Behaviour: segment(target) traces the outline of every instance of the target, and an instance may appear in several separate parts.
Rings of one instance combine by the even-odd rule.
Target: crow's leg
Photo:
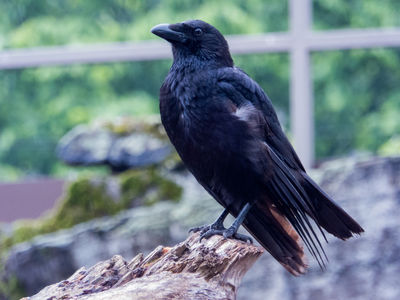
[[[209,225],[205,225],[197,227],[195,227],[190,229],[189,232],[196,232],[200,231],[200,235],[211,230],[221,230],[225,229],[223,225],[223,223],[225,219],[229,213],[227,209],[224,209],[224,210],[220,216],[219,216],[215,222]]]
[[[204,230],[204,228],[200,234],[201,239],[206,238],[208,238],[214,235],[222,235],[226,238],[232,238],[252,243],[252,239],[249,237],[245,235],[237,233],[238,230],[240,226],[243,222],[248,212],[251,208],[253,204],[247,203],[240,212],[238,216],[233,223],[228,229],[225,229],[222,225],[222,228],[216,229],[211,228]]]
[[[238,230],[240,226],[243,222],[248,212],[251,208],[253,204],[247,203],[246,204],[240,212],[238,216],[230,227],[224,231],[223,236],[226,238],[233,238],[241,240],[247,242],[248,240],[251,244],[253,240],[249,237],[245,235],[237,233]]]

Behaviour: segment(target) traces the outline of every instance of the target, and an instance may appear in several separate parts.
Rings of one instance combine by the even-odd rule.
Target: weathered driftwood
[[[89,269],[83,268],[79,269],[68,279],[45,288],[34,296],[25,299],[33,300],[42,299],[54,300],[59,299],[91,299],[117,299],[121,300],[134,299],[234,299],[241,280],[244,275],[262,253],[263,249],[237,240],[225,239],[220,236],[214,236],[207,240],[203,239],[200,243],[198,234],[192,234],[186,241],[182,242],[171,248],[159,246],[145,257],[141,253],[127,263],[121,256],[117,255],[106,261],[100,262]]]

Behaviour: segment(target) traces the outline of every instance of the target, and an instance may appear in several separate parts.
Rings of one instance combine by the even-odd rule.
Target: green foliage
[[[4,46],[9,48],[39,46],[135,40],[150,39],[156,38],[148,31],[153,25],[164,22],[178,22],[188,19],[202,19],[213,24],[222,30],[224,34],[257,33],[268,31],[287,31],[287,1],[273,0],[266,2],[262,0],[254,0],[250,2],[239,0],[199,0],[195,1],[177,0],[126,1],[122,0],[88,1],[55,1],[31,0],[17,1],[5,0],[0,2],[0,19],[5,37],[3,41]]]
[[[119,115],[137,116],[158,113],[158,91],[171,63],[168,59],[161,61],[33,68],[22,70],[6,70],[0,72],[0,179],[15,179],[24,174],[41,174],[64,175],[67,169],[60,164],[54,154],[55,145],[62,135],[77,124],[89,122],[98,118],[111,119]],[[198,17],[213,24],[224,34],[241,34],[288,30],[288,1],[201,0],[196,1],[178,0],[127,1],[123,0],[54,1],[30,0],[17,1],[5,0],[0,2],[0,48],[12,48],[63,45],[91,44],[108,42],[156,39],[149,31],[153,25],[164,22],[175,22]],[[396,116],[399,112],[398,99],[399,95],[400,59],[399,50],[363,50],[314,53],[312,58],[315,83],[316,150],[319,158],[344,154],[356,150],[376,152],[399,132],[399,124]],[[376,1],[370,0],[313,0],[314,29],[320,29],[399,26],[400,1],[394,0]],[[285,128],[290,128],[288,106],[289,89],[288,79],[289,59],[287,54],[262,54],[235,57],[236,64],[256,79],[267,92],[277,109]]]
[[[170,65],[170,61],[164,61],[34,68],[22,70],[9,70],[0,72],[0,165],[4,164],[13,174],[0,173],[3,178],[15,178],[20,174],[59,174],[59,170],[63,170],[54,153],[55,145],[62,135],[79,123],[85,123],[98,118],[112,118],[118,115],[141,115],[158,113],[158,91]],[[152,26],[161,22],[173,22],[193,18],[201,18],[214,24],[226,34],[235,33],[239,34],[272,31],[283,31],[287,29],[287,2],[275,0],[265,3],[259,0],[250,3],[242,1],[184,1],[180,0],[152,1],[55,1],[48,2],[32,0],[23,1],[0,1],[0,34],[0,47],[9,48],[135,40],[156,38],[149,31]],[[238,59],[239,64],[258,77],[277,103],[287,111],[287,77],[282,79],[281,72],[275,73],[277,69],[287,71],[287,55],[260,56],[266,62],[260,63],[256,55]],[[263,81],[263,69],[268,70]]]
[[[385,156],[398,155],[400,152],[400,136],[396,135],[398,136],[394,136],[386,142],[379,148],[378,153]]]
[[[384,27],[400,27],[400,2],[397,0],[385,0],[381,1],[369,0],[313,0],[313,5],[314,29],[351,28]]]
[[[319,158],[336,155],[344,155],[355,150],[366,151],[383,155],[400,155],[400,147],[396,142],[396,136],[400,131],[400,121],[397,116],[400,111],[400,88],[398,84],[400,77],[399,67],[400,63],[400,49],[374,49],[372,50],[362,50],[323,52],[313,54],[313,64],[315,95],[316,151]],[[396,0],[375,1],[371,0],[331,0],[313,0],[314,14],[314,29],[386,27],[400,26],[400,2]]]
[[[313,54],[315,98],[316,133],[317,139],[317,156],[324,157],[335,155],[343,155],[354,149],[376,153],[385,141],[389,141],[396,133],[400,132],[400,119],[397,117],[400,111],[400,74],[398,66],[400,65],[400,51],[389,49],[375,49],[373,50],[360,50],[323,52]],[[400,147],[396,153],[400,154]]]
[[[54,151],[57,142],[65,133],[77,124],[86,123],[93,119],[101,118],[106,119],[118,115],[138,115],[158,113],[157,92],[162,81],[162,75],[168,71],[168,62],[143,62],[131,64],[91,65],[5,71],[0,73],[0,81],[7,87],[0,91],[0,128],[4,128],[0,133],[0,161],[25,172],[31,173],[54,174],[57,166],[57,160]],[[137,76],[145,70],[152,80],[145,76]],[[127,79],[137,77],[134,83]]]

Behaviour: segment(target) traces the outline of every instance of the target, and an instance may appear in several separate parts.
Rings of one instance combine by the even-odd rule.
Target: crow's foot
[[[191,228],[189,231],[189,233],[194,232],[199,232],[200,230],[200,235],[201,235],[208,231],[213,230],[223,230],[225,229],[223,223],[225,219],[228,214],[229,213],[227,209],[224,209],[224,210],[222,213],[215,222],[209,225],[205,225],[197,227]]]
[[[194,227],[189,229],[189,233],[194,232],[200,232],[200,236],[205,233],[212,230],[223,230],[225,229],[222,224],[216,223],[212,223],[214,224],[205,225],[197,227]]]
[[[220,235],[225,237],[223,238],[230,238],[240,240],[247,243],[248,241],[251,245],[253,243],[252,238],[249,237],[245,235],[235,232],[234,233],[234,228],[231,227],[227,229],[223,228],[217,228],[219,229],[213,228],[209,228],[212,226],[208,226],[208,228],[203,228],[200,232],[200,242],[203,238],[207,239],[214,235]]]

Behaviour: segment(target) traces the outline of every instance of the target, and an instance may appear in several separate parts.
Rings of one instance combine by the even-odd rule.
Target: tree
[[[138,115],[158,113],[158,90],[171,62],[161,61],[35,68],[22,70],[0,71],[0,170],[0,178],[17,177],[22,174],[59,174],[64,171],[54,154],[54,148],[59,138],[76,124],[89,122],[97,118],[111,118],[120,114]],[[27,0],[19,1],[3,0],[0,5],[0,48],[12,48],[152,39],[149,29],[154,25],[163,22],[176,22],[191,18],[200,18],[213,24],[225,34],[241,34],[288,30],[288,1],[272,0],[268,1],[212,0],[195,1],[173,0],[130,1],[118,0],[94,1],[47,1]],[[396,116],[400,110],[398,98],[400,94],[399,80],[400,74],[400,50],[382,49],[314,53],[312,59],[313,63],[315,94],[316,148],[318,158],[340,155],[359,150],[376,152],[396,145],[396,133],[400,131],[400,121]],[[387,0],[384,4],[374,1],[314,0],[314,29],[321,29],[375,26],[397,26],[400,22],[397,14],[400,4],[395,0]],[[287,54],[262,54],[235,57],[235,62],[260,83],[274,103],[285,128],[290,128],[288,113],[288,73],[289,59]]]

